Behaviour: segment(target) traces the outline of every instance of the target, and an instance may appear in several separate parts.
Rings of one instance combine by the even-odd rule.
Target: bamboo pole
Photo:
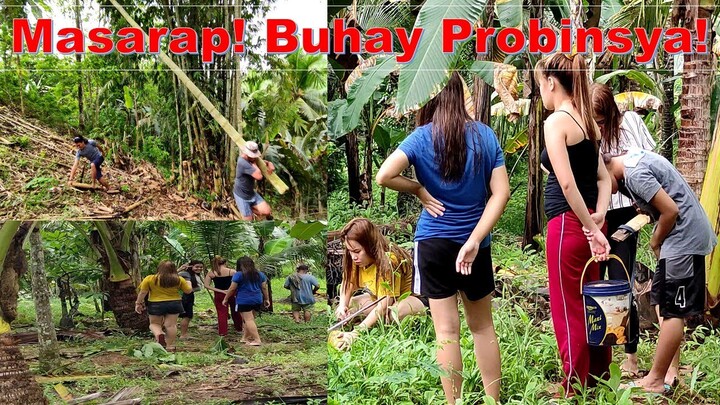
[[[158,56],[180,80],[180,81],[220,125],[226,133],[238,146],[242,150],[245,146],[245,142],[241,135],[231,124],[215,107],[212,103],[191,80],[172,60],[168,55],[161,51]],[[262,159],[258,159],[256,162],[263,175],[281,195],[288,190],[288,186],[274,173],[268,174],[266,165]],[[117,10],[120,12],[130,25],[138,29],[142,29],[116,0],[110,0]]]

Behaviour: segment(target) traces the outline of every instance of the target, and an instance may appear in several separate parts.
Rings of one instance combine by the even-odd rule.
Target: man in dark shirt
[[[268,218],[271,214],[271,210],[268,204],[255,190],[255,184],[257,180],[261,180],[263,176],[256,163],[257,159],[261,156],[256,142],[248,141],[242,151],[242,155],[238,158],[236,170],[236,174],[233,192],[236,203],[243,220],[253,220],[253,215],[263,218]],[[275,167],[271,162],[265,161],[269,174],[273,174]]]
[[[76,136],[73,140],[77,149],[75,161],[70,173],[68,181],[68,185],[71,185],[73,179],[79,165],[80,158],[84,157],[90,161],[91,170],[92,186],[94,187],[97,180],[107,192],[111,190],[108,181],[102,176],[101,166],[104,161],[104,154],[101,148],[95,140],[86,139],[81,136]]]

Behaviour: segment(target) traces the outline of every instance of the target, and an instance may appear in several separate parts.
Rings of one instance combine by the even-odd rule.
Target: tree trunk
[[[146,314],[137,314],[134,309],[137,296],[136,288],[132,281],[132,259],[132,252],[121,250],[122,242],[125,237],[124,233],[133,231],[124,227],[119,221],[94,221],[96,230],[91,231],[90,239],[93,247],[100,257],[99,262],[103,269],[103,275],[102,286],[104,291],[108,296],[108,304],[115,317],[118,327],[127,328],[137,331],[146,331],[150,323]],[[131,245],[131,249],[137,247]]]
[[[681,122],[678,139],[678,152],[676,166],[697,196],[700,195],[703,180],[706,169],[711,138],[710,129],[710,105],[715,73],[714,54],[710,52],[703,54],[692,52],[684,55],[682,92],[680,96],[681,114]],[[710,21],[714,6],[711,0],[687,0],[684,25],[693,32],[692,36],[696,38],[696,20],[705,18]]]
[[[361,190],[359,171],[359,151],[357,135],[355,131],[352,131],[346,135],[345,149],[347,162],[348,178],[348,187],[350,203],[353,205],[357,205],[361,204]]]
[[[524,229],[522,243],[523,247],[530,245],[533,249],[538,250],[540,246],[535,237],[542,234],[544,226],[543,201],[543,173],[540,167],[540,156],[544,145],[543,122],[544,111],[541,100],[539,88],[531,71],[527,71],[526,76],[526,82],[530,91],[529,123],[528,132],[528,181]],[[541,18],[543,13],[543,0],[534,0],[531,9],[531,18]]]
[[[83,78],[82,69],[78,69],[77,73],[79,77],[78,82],[78,90],[77,94],[78,102],[78,126],[82,135],[85,135],[84,105],[83,100]],[[81,17],[82,5],[82,0],[75,0],[75,20],[76,28],[82,31],[82,21]],[[82,58],[80,53],[76,53],[76,65],[80,66]]]
[[[660,154],[668,160],[673,163],[674,146],[675,118],[672,109],[674,102],[674,81],[669,80],[665,80],[662,85],[664,97],[664,102],[662,106],[662,126],[661,147]],[[666,68],[670,72],[668,76],[672,76],[673,57],[666,54]]]
[[[0,403],[11,405],[44,404],[48,403],[43,394],[43,390],[34,378],[14,339],[10,336],[10,323],[16,318],[18,283],[18,277],[27,270],[27,264],[22,244],[31,224],[18,221],[6,221],[0,229],[0,390]]]
[[[18,54],[16,59],[17,61],[17,68],[19,84],[20,109],[22,115],[24,115],[24,93],[22,75],[22,67],[20,55]]]
[[[32,294],[35,305],[36,317],[36,324],[38,332],[39,360],[39,369],[40,373],[45,374],[57,368],[60,364],[59,349],[52,314],[50,303],[50,293],[49,286],[45,269],[44,254],[40,231],[39,227],[41,223],[37,223],[30,235],[30,249],[32,284]]]
[[[478,76],[475,76],[474,80],[475,110],[475,120],[482,122],[488,126],[491,126],[491,96],[493,92],[493,88]],[[481,27],[491,27],[494,19],[494,12],[495,0],[488,0],[485,9],[485,17]],[[489,46],[488,53],[484,54],[477,54],[476,60],[492,60],[494,47]]]
[[[372,135],[369,131],[366,138],[365,159],[365,178],[366,184],[364,188],[366,194],[364,199],[367,203],[367,206],[371,206],[373,201],[373,189],[372,185],[374,181],[373,174],[373,162],[372,158],[373,152],[373,142]]]

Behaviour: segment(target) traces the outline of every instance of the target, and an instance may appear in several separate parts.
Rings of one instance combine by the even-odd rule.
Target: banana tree
[[[16,341],[12,336],[10,324],[17,315],[18,278],[27,270],[27,260],[21,246],[30,228],[30,223],[22,223],[18,221],[5,221],[0,229],[0,403],[7,404],[44,404],[48,403],[43,394],[43,390],[33,377]]]

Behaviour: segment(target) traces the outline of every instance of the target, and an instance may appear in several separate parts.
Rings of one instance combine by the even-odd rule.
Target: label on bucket
[[[630,299],[629,294],[621,294],[623,295],[605,296],[584,296],[588,344],[595,346],[608,346],[624,344],[628,342],[627,333],[627,328],[629,316],[629,309]]]

